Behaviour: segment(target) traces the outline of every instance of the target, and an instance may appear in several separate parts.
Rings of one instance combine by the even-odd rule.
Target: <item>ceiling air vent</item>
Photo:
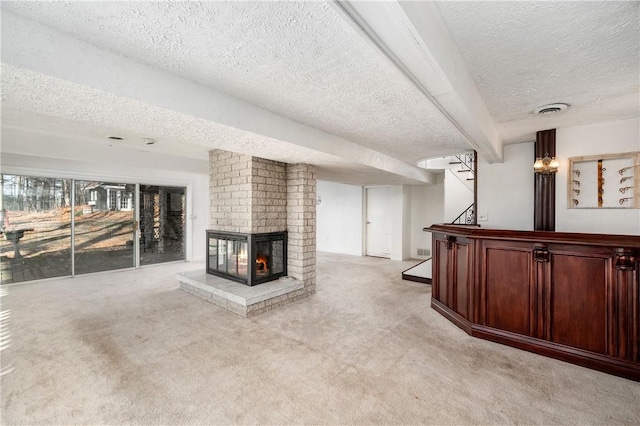
[[[544,105],[534,109],[532,112],[534,114],[544,114],[542,115],[558,113],[565,110],[570,106],[565,103],[555,103],[551,104]]]

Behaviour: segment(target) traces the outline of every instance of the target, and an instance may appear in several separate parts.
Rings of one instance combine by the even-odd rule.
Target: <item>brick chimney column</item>
[[[288,164],[286,176],[287,188],[287,219],[288,241],[288,275],[304,282],[304,293],[296,297],[302,298],[315,293],[316,277],[316,183],[315,168],[307,164]]]

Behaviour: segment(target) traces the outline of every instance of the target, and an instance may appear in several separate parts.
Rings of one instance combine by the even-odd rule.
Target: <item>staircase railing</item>
[[[476,158],[477,154],[475,151],[471,153],[455,155],[451,158],[456,160],[449,163],[452,164],[460,164],[460,170],[457,170],[458,173],[471,173],[472,177],[465,179],[473,181],[473,188],[474,202],[456,217],[450,224],[476,225],[477,224],[475,208],[477,201],[477,182],[476,169],[477,165]]]
[[[473,203],[461,213],[449,224],[468,225],[476,225],[475,208],[475,203]]]
[[[458,160],[459,164],[461,164],[461,168],[460,172],[469,172],[475,175],[475,150],[474,153],[471,153],[459,155],[454,155],[454,158]]]

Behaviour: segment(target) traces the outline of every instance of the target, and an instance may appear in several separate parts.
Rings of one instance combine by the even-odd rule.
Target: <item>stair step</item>
[[[469,172],[473,173],[473,170],[469,169],[465,169],[463,170],[459,170],[456,172],[460,173]]]
[[[476,180],[473,178],[468,178],[465,180],[470,181]]]
[[[462,164],[462,162],[460,161],[456,162],[450,162],[448,163],[452,165],[455,164]]]

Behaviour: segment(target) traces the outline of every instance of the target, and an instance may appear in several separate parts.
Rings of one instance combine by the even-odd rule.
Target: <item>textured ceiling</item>
[[[138,62],[170,76],[196,83],[203,93],[211,88],[306,125],[309,131],[319,130],[334,135],[408,163],[469,149],[468,143],[456,129],[371,41],[367,39],[327,2],[217,2],[2,2],[3,18],[14,13],[76,39],[90,44],[83,48],[95,55],[94,69],[104,69],[109,82],[100,87],[52,73],[25,66],[13,66],[3,53],[2,83],[3,127],[75,137],[80,142],[105,144],[104,137],[116,131],[128,139],[121,145],[138,152],[149,151],[199,160],[209,148],[221,148],[286,162],[306,162],[319,165],[322,176],[338,181],[363,184],[408,183],[407,179],[361,164],[344,154],[316,149],[241,129],[155,101],[111,90],[136,81],[144,75],[127,75],[127,69],[117,69],[115,57]],[[439,10],[506,144],[534,140],[537,131],[640,116],[638,84],[640,72],[640,2],[462,2],[439,2]],[[9,45],[22,59],[31,55],[31,63],[44,63],[29,43],[34,37],[7,37],[3,26],[3,52]],[[534,116],[531,109],[550,102],[566,102],[573,105],[566,113],[550,116]],[[155,137],[159,142],[151,148],[140,145],[140,137]],[[360,155],[372,158],[372,151]],[[76,75],[87,74],[82,67]]]
[[[452,124],[385,58],[365,40],[326,2],[3,2],[4,8],[67,33],[74,37],[218,90],[308,125],[413,164],[422,158],[468,149],[468,143]]]
[[[640,77],[640,2],[634,1],[578,2],[563,1],[541,2],[439,2],[439,9],[505,142],[510,143],[534,140],[536,130],[564,127],[636,117],[640,115],[639,81]],[[554,102],[570,103],[571,108],[562,114],[547,116],[536,116],[530,113],[535,107]]]

